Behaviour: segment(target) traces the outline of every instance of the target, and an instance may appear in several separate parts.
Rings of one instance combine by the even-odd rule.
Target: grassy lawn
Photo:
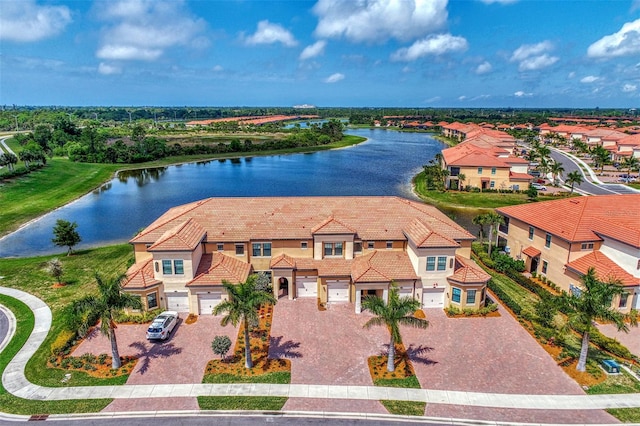
[[[590,387],[587,392],[589,394],[613,394],[636,393],[640,393],[640,383],[631,376],[626,371],[622,370],[622,374],[618,375],[609,375],[605,381],[599,384]]]
[[[437,190],[430,190],[426,189],[424,172],[420,172],[413,180],[415,191],[418,196],[431,204],[439,206],[463,208],[492,209],[500,207],[527,203],[530,202],[525,194],[513,193],[479,192],[472,192],[449,190],[444,192]],[[560,196],[544,195],[539,195],[536,201],[546,201],[561,198]]]
[[[22,290],[41,298],[52,309],[53,319],[51,329],[43,344],[28,363],[25,374],[31,382],[45,386],[72,386],[124,384],[128,376],[103,379],[92,377],[83,372],[73,371],[71,378],[65,385],[60,382],[68,370],[47,368],[46,364],[49,357],[51,344],[63,329],[63,308],[82,296],[96,292],[94,273],[98,273],[103,277],[108,279],[125,272],[129,263],[133,259],[132,248],[127,244],[123,244],[95,249],[80,251],[69,257],[59,256],[65,272],[61,279],[68,284],[64,287],[52,288],[54,280],[43,271],[43,265],[54,256],[43,256],[39,257],[0,259],[0,270],[5,277],[0,281],[1,285]]]
[[[37,414],[75,413],[92,412],[98,412],[105,408],[112,400],[108,399],[80,400],[46,401],[37,401],[18,398],[10,394],[0,385],[0,406],[3,412],[28,415]],[[0,303],[10,309],[16,317],[17,325],[15,336],[3,352],[0,358],[0,374],[2,374],[8,363],[25,343],[34,326],[34,316],[30,309],[20,301],[0,294]]]
[[[425,411],[426,407],[426,402],[408,401],[386,400],[381,400],[382,405],[392,414],[396,415],[417,416],[424,416]]]
[[[204,376],[203,383],[262,383],[285,384],[289,384],[291,381],[291,372],[273,372],[252,376],[246,376],[230,374],[208,374]]]
[[[200,409],[205,410],[240,410],[263,411],[280,411],[288,399],[287,397],[247,397],[225,396],[197,396]]]
[[[144,168],[219,158],[228,158],[244,156],[261,156],[292,153],[313,152],[345,147],[360,143],[367,139],[360,137],[347,135],[341,141],[327,145],[312,147],[305,147],[282,150],[251,152],[234,154],[202,155],[170,157],[157,161],[128,165],[81,163],[72,162],[64,158],[54,158],[48,161],[47,166],[24,176],[0,183],[0,203],[3,207],[0,211],[0,236],[10,233],[29,221],[66,204],[88,193],[113,177],[114,173],[120,169]],[[10,147],[17,144],[11,143],[12,139],[8,139]]]

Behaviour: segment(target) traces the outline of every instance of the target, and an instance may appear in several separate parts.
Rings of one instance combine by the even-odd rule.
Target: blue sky
[[[239,106],[288,106],[307,103],[319,106],[506,107],[632,108],[640,105],[640,0],[627,1],[615,0],[319,0],[315,1],[177,0],[0,0],[0,105]]]

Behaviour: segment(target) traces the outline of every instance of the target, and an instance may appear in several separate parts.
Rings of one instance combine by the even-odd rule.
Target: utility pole
[[[18,116],[16,115],[14,116],[16,125],[16,131],[19,131],[18,120]]]
[[[130,110],[129,112],[128,110],[129,118],[129,123],[131,123],[132,119]]]

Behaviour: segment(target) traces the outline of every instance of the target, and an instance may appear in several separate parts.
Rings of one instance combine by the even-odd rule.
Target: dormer
[[[334,217],[330,216],[312,229],[312,234],[314,241],[314,259],[319,260],[325,258],[336,258],[353,259],[354,245],[354,241],[356,238],[357,231]]]
[[[206,231],[193,219],[188,219],[175,227],[167,231],[154,243],[146,250],[153,254],[154,276],[157,280],[168,281],[187,281],[192,279],[202,256],[202,243],[206,237]]]
[[[403,231],[408,241],[408,245],[407,252],[417,274],[422,277],[436,274],[446,276],[453,274],[455,253],[460,246],[458,242],[448,236],[438,228],[439,222],[435,221],[428,223],[418,219],[414,219]]]

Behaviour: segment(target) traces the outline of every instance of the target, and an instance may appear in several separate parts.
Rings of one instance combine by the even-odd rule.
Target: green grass
[[[396,415],[417,416],[424,416],[425,411],[426,407],[426,402],[410,401],[384,400],[381,400],[382,405],[392,414]]]
[[[452,190],[448,190],[443,192],[438,190],[427,190],[425,183],[425,172],[421,172],[414,177],[414,185],[416,194],[421,198],[426,201],[437,206],[462,208],[491,209],[506,206],[522,204],[530,202],[525,194],[517,193],[477,192],[471,192]],[[544,195],[539,195],[536,201],[542,201],[553,200],[561,198],[560,196]]]
[[[607,412],[615,417],[619,420],[625,423],[640,423],[640,408],[625,408],[621,409],[606,409]]]
[[[28,379],[34,383],[45,386],[63,386],[61,382],[67,370],[47,368],[46,364],[49,357],[51,344],[63,329],[62,309],[74,301],[88,294],[95,294],[97,290],[94,276],[96,272],[108,279],[125,272],[129,263],[133,258],[132,250],[128,243],[81,251],[69,257],[59,256],[65,270],[62,280],[68,284],[61,288],[52,288],[54,280],[42,270],[46,261],[56,256],[45,256],[26,258],[14,258],[0,259],[0,270],[4,276],[0,283],[4,286],[22,290],[41,298],[52,310],[53,317],[51,330],[42,345],[28,363],[25,373]],[[127,381],[127,376],[104,379],[95,378],[83,372],[73,371],[71,379],[64,386],[103,385],[123,384]]]
[[[604,382],[598,384],[590,387],[587,391],[588,394],[615,394],[636,393],[640,393],[640,383],[631,376],[626,371],[622,370],[622,374],[618,375],[609,375]]]
[[[410,376],[405,378],[389,379],[374,379],[374,386],[388,387],[409,388],[413,388],[420,389],[421,387],[419,382],[416,376]]]
[[[273,372],[264,374],[252,376],[241,376],[229,374],[208,374],[204,376],[203,383],[262,383],[285,384],[289,384],[291,381],[291,372]]]
[[[105,408],[112,400],[108,399],[78,400],[46,401],[37,401],[18,398],[10,394],[0,383],[0,406],[3,412],[28,415],[37,414],[77,413],[92,412],[98,412]],[[24,303],[4,295],[0,295],[0,303],[10,309],[16,317],[17,324],[15,335],[0,357],[0,374],[3,373],[8,363],[17,353],[27,340],[34,327],[34,317],[32,312]]]
[[[640,183],[627,183],[627,186],[629,186],[636,189],[640,189]]]
[[[240,410],[263,411],[280,411],[288,399],[287,397],[247,397],[225,396],[197,396],[200,409],[205,410]]]

